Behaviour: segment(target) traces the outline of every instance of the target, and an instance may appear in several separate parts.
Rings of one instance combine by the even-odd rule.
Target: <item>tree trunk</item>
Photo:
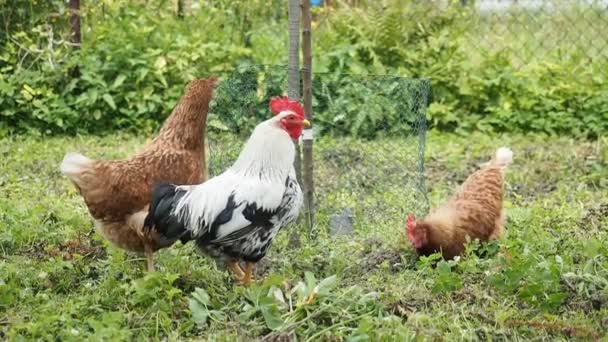
[[[311,26],[310,0],[303,0],[302,13],[303,28],[302,33],[303,71],[303,98],[305,115],[312,125],[313,120],[312,105],[312,49]],[[316,234],[314,228],[314,216],[315,212],[314,203],[313,162],[313,143],[312,126],[304,131],[303,140],[303,176],[304,198],[306,206],[306,217],[310,235],[314,238]]]
[[[300,0],[288,0],[288,7],[289,52],[288,71],[288,97],[293,100],[300,100],[300,84],[299,61],[299,45],[300,23]],[[298,142],[296,139],[294,142],[296,150],[296,157],[294,165],[298,181],[301,185],[301,162],[300,147]],[[299,232],[294,229],[290,237],[290,247],[296,247],[300,245],[299,236]]]
[[[71,31],[70,40],[72,43],[74,49],[79,49],[81,44],[81,37],[80,12],[80,0],[69,0],[70,17],[70,21]]]

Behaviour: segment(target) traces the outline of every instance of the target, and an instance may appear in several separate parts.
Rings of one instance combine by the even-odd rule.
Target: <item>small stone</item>
[[[349,208],[345,208],[341,213],[335,214],[331,216],[330,223],[330,232],[331,236],[349,235],[353,235],[354,218],[353,211]]]

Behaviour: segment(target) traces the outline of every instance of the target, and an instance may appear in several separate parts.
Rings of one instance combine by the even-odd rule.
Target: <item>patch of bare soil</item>
[[[16,254],[25,256],[37,260],[44,260],[53,257],[61,257],[65,260],[73,260],[74,256],[78,255],[84,258],[97,259],[104,259],[108,256],[106,250],[101,243],[91,238],[90,234],[79,234],[76,238],[67,240],[58,245],[47,245],[40,243],[21,251]]]
[[[408,265],[404,263],[402,257],[403,251],[391,249],[385,246],[381,240],[373,238],[371,238],[366,241],[365,245],[369,247],[366,250],[362,251],[359,257],[359,262],[362,272],[367,273],[376,270],[378,266],[388,261],[389,269],[393,274],[405,268]]]

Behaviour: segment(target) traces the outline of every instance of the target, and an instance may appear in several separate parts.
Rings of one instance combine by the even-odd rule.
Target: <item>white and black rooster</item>
[[[198,185],[184,185],[162,184],[154,188],[149,211],[144,224],[146,230],[155,230],[168,244],[180,240],[184,243],[194,239],[198,251],[225,262],[228,269],[239,282],[246,285],[251,281],[254,265],[264,257],[273,239],[280,230],[297,218],[303,201],[301,189],[297,181],[294,166],[295,150],[292,139],[299,139],[303,129],[311,124],[304,118],[304,111],[299,102],[277,97],[270,100],[270,110],[276,116],[257,125],[235,163],[222,174]],[[241,268],[240,261],[245,261],[245,269]]]

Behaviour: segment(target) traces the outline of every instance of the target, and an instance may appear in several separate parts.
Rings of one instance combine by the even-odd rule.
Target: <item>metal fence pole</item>
[[[300,0],[288,0],[288,28],[289,32],[288,73],[288,98],[299,101],[300,97],[299,48],[300,20],[301,13],[300,8]],[[301,162],[300,145],[296,139],[294,143],[296,151],[296,156],[294,164],[297,179],[301,184]],[[295,228],[291,234],[289,244],[292,247],[296,247],[300,245],[300,241],[298,232]]]
[[[300,0],[289,0],[288,7],[289,42],[288,78],[288,98],[295,100],[300,100],[300,85],[299,62],[299,43],[300,21]],[[301,160],[299,143],[295,140],[296,148],[296,156],[295,167],[298,181],[301,181]]]

